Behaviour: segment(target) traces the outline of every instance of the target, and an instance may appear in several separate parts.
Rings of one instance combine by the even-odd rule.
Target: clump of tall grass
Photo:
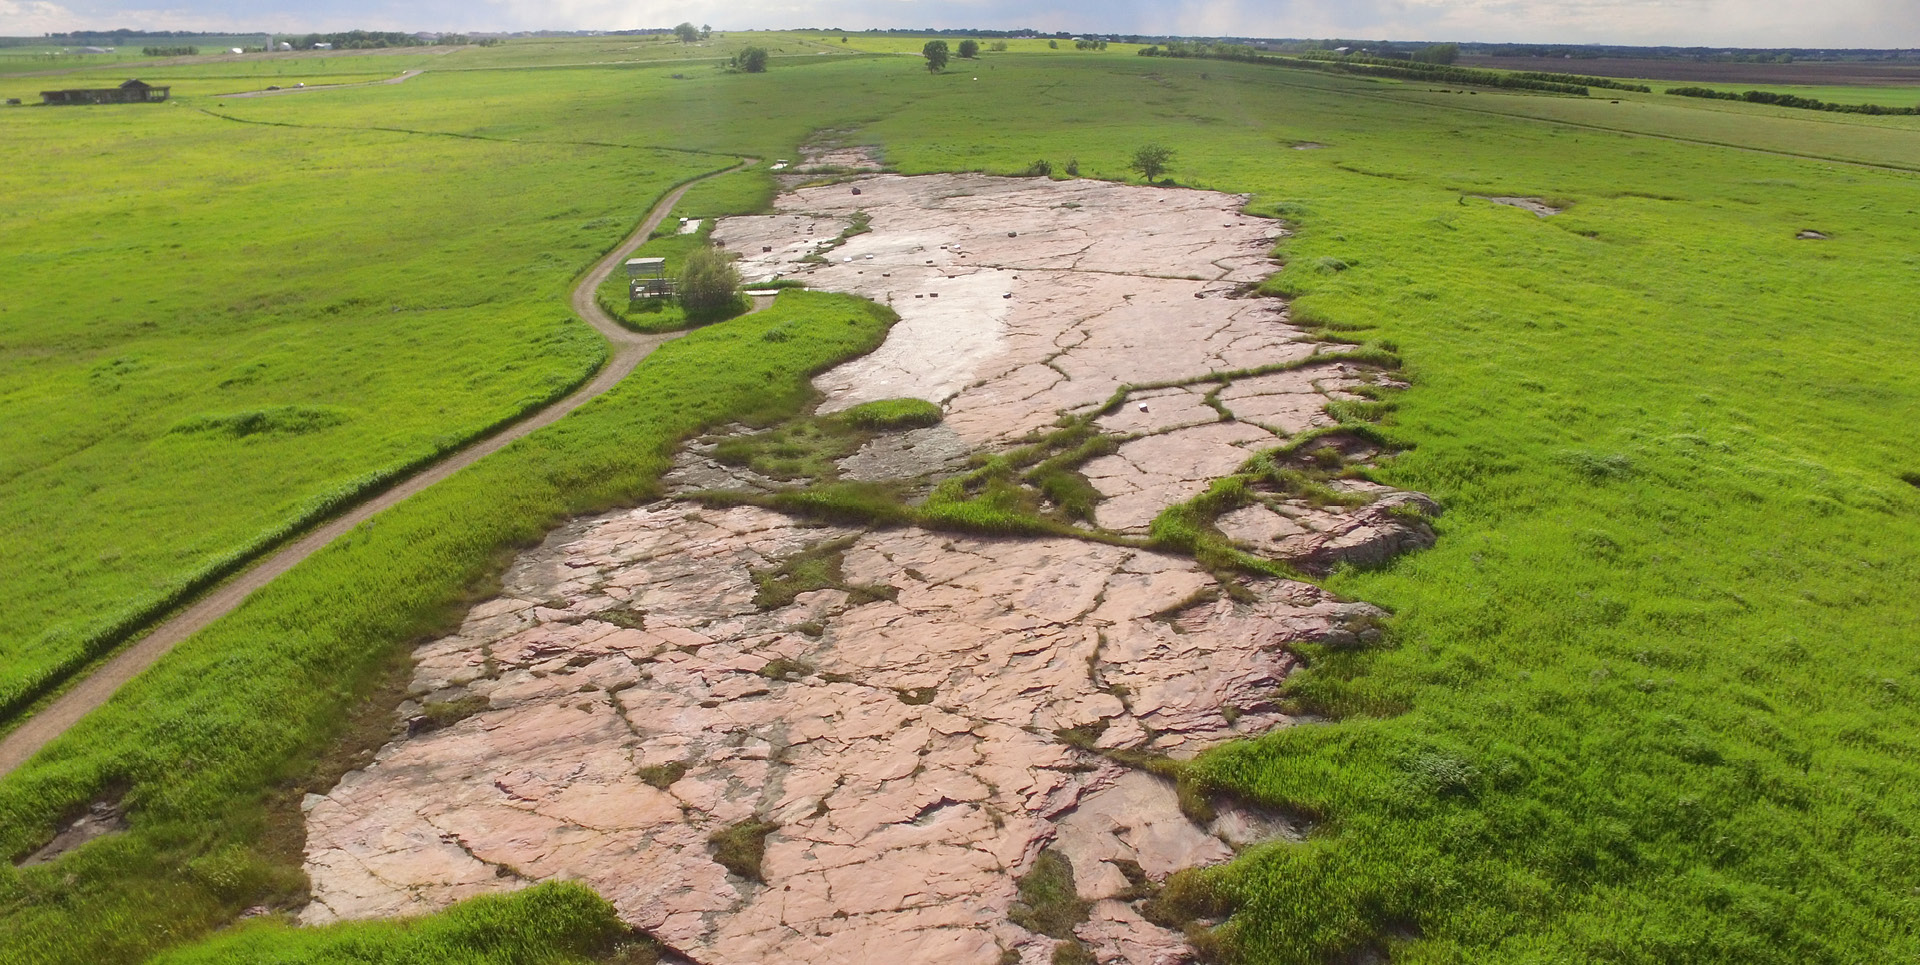
[[[154,965],[253,965],[265,962],[417,962],[441,965],[585,965],[621,951],[624,946],[649,947],[653,944],[620,921],[613,907],[584,885],[572,882],[547,882],[515,893],[475,898],[436,915],[299,928],[284,919],[272,918],[241,925],[199,945],[162,954],[153,960]]]

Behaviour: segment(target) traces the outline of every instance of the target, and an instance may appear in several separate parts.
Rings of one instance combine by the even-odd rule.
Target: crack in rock
[[[1163,785],[1056,740],[1054,731],[1100,725],[1143,750],[1184,757],[1213,742],[1284,723],[1270,697],[1293,664],[1285,645],[1314,638],[1354,609],[1305,584],[1264,581],[1249,605],[1223,598],[1180,608],[1217,584],[1188,559],[1065,539],[985,540],[906,530],[862,534],[748,507],[696,514],[669,502],[604,518],[516,570],[506,590],[516,599],[560,597],[559,576],[583,599],[624,583],[651,619],[645,630],[582,622],[502,622],[496,608],[477,608],[459,634],[424,648],[415,684],[431,688],[492,655],[501,672],[467,684],[490,708],[452,726],[396,742],[376,765],[354,774],[309,810],[310,921],[426,910],[475,893],[518,885],[500,867],[531,880],[579,878],[609,897],[625,919],[706,962],[996,961],[1000,950],[1046,942],[1006,921],[1017,875],[1059,836],[1088,840],[1086,863],[1135,860],[1154,877],[1232,854],[1227,842],[1183,818]],[[856,602],[842,590],[813,590],[779,611],[754,607],[752,570],[821,542],[849,539],[844,566],[849,583],[892,585],[897,597]],[[710,858],[709,835],[750,817],[772,821],[760,886],[732,878]],[[664,790],[641,780],[639,768],[681,764],[685,770]],[[806,670],[796,678],[770,680],[760,672],[777,659]],[[560,560],[584,556],[634,560],[573,569]],[[582,704],[582,681],[610,691]],[[933,699],[910,705],[897,695],[918,690]],[[671,614],[675,625],[652,628],[654,614]],[[1178,631],[1160,617],[1183,613]],[[566,640],[570,659],[549,654]]]
[[[563,877],[591,885],[631,924],[705,963],[1045,963],[1058,943],[1010,921],[1017,881],[1049,846],[1067,857],[1093,914],[1076,932],[1100,962],[1165,965],[1193,960],[1184,938],[1141,917],[1129,873],[1151,878],[1229,858],[1237,846],[1298,831],[1275,817],[1229,808],[1205,828],[1182,815],[1173,788],[1056,734],[1095,734],[1094,747],[1186,758],[1213,744],[1289,724],[1274,699],[1300,640],[1342,644],[1382,614],[1300,582],[1257,579],[1230,595],[1192,559],[1068,538],[1000,539],[824,526],[752,506],[715,510],[667,499],[639,509],[568,522],[508,568],[500,597],[473,607],[459,631],[417,649],[414,693],[484,698],[484,709],[448,726],[398,738],[328,793],[307,799],[308,923],[425,912],[468,897]],[[1105,403],[1123,385],[1157,383],[1096,423],[1120,448],[1085,465],[1103,526],[1133,531],[1286,435],[1330,423],[1323,406],[1363,379],[1360,368],[1330,362],[1229,383],[1194,375],[1305,361],[1321,349],[1272,302],[1193,296],[1261,278],[1278,227],[1237,215],[1243,197],[1082,181],[886,175],[789,192],[778,215],[723,220],[714,231],[751,277],[804,273],[810,283],[892,303],[902,317],[880,350],[819,376],[826,412],[885,397],[917,396],[944,406],[946,421],[932,429],[882,435],[841,466],[851,478],[887,479],[934,472]],[[1329,565],[1406,547],[1420,498],[1379,489],[1375,504],[1346,514],[1272,496],[1221,519],[1229,538]],[[754,574],[828,542],[841,552],[842,585],[891,593],[817,589],[763,611]],[[735,876],[715,860],[714,834],[748,820],[771,823],[757,882]],[[764,486],[694,450],[669,482]],[[824,265],[800,260],[858,213],[872,220]]]

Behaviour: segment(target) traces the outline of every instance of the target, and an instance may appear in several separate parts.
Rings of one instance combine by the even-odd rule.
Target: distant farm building
[[[170,87],[150,85],[134,78],[114,88],[41,91],[43,103],[47,105],[65,105],[155,103],[167,100],[170,94]]]
[[[633,258],[626,262],[629,285],[630,300],[638,300],[646,298],[673,294],[673,283],[665,274],[665,259],[660,257]]]

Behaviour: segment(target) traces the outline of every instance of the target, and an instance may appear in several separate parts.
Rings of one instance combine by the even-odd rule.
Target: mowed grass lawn
[[[1384,949],[1396,962],[1909,962],[1920,956],[1920,656],[1914,653],[1920,470],[1910,437],[1919,418],[1920,258],[1909,240],[1920,184],[1910,173],[1625,134],[1689,135],[1689,104],[1461,94],[1245,65],[1063,51],[992,57],[933,78],[908,58],[827,59],[758,76],[642,69],[473,72],[429,83],[228,105],[248,119],[343,128],[370,123],[490,137],[653,143],[781,157],[816,127],[853,126],[903,170],[1021,171],[1037,158],[1118,179],[1141,142],[1171,144],[1180,183],[1253,194],[1251,209],[1294,224],[1272,291],[1295,295],[1295,315],[1397,350],[1414,384],[1382,428],[1406,448],[1379,478],[1441,499],[1440,545],[1381,571],[1336,573],[1330,586],[1395,609],[1390,645],[1362,652],[1308,652],[1287,699],[1327,719],[1210,753],[1197,766],[1220,789],[1315,819],[1306,843],[1262,846],[1201,881],[1231,913],[1222,934],[1237,960],[1306,965]],[[636,373],[686,381],[699,417],[615,428],[684,403],[645,379],[501,462],[295,571],[286,586],[192,642],[47,756],[0,783],[0,825],[15,852],[44,838],[55,816],[124,781],[136,806],[136,830],[30,873],[0,868],[0,936],[35,942],[37,960],[133,960],[289,890],[264,789],[295,781],[385,655],[436,625],[534,525],[495,516],[410,548],[409,537],[510,492],[536,517],[643,495],[666,442],[705,419],[731,417],[759,391],[699,379],[775,323],[839,332],[838,307],[790,294],[780,300],[806,316],[754,316],[699,331]],[[1896,163],[1920,155],[1920,132],[1757,108],[1744,147]],[[775,361],[778,404],[794,405],[792,374],[857,349],[874,329],[854,315],[845,340]],[[316,674],[338,682],[264,730],[245,711],[291,699]],[[648,442],[617,484],[601,481],[614,447],[636,432]],[[1549,220],[1474,195],[1537,195],[1568,207]],[[233,712],[196,724],[195,700],[211,688]],[[1728,114],[1698,111],[1699,124],[1732,130]]]
[[[236,123],[179,104],[27,109],[0,114],[0,196],[0,362],[0,528],[0,707],[11,708],[98,651],[104,633],[388,474],[425,460],[561,394],[593,370],[604,355],[604,343],[564,308],[572,275],[624,235],[668,185],[731,163],[724,157],[568,144],[504,143],[365,131],[315,130]]]

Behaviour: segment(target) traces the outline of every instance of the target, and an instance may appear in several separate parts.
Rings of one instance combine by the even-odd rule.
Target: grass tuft
[[[714,860],[736,876],[757,882],[763,881],[761,867],[765,849],[765,839],[779,828],[777,824],[750,817],[709,836],[709,843],[714,847]]]
[[[1017,898],[1008,915],[1014,923],[1033,932],[1062,940],[1074,939],[1073,929],[1088,920],[1091,904],[1078,897],[1072,865],[1064,855],[1051,849],[1040,851],[1029,871],[1017,881]]]

